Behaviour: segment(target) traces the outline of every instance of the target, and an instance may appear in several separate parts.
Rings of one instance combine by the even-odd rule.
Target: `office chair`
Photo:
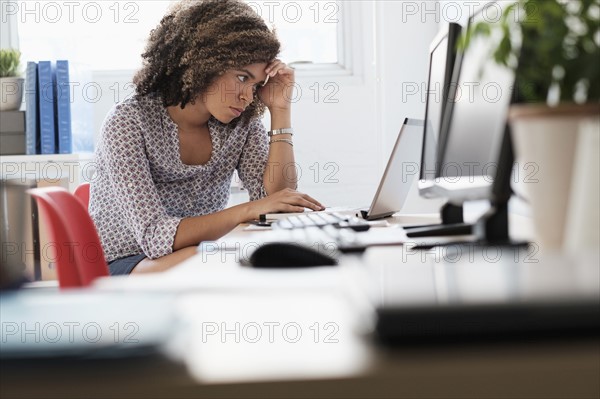
[[[88,182],[84,182],[79,185],[75,190],[73,194],[74,194],[74,196],[78,198],[84,206],[86,210],[89,208],[90,188],[90,183]]]
[[[60,288],[79,287],[89,286],[95,278],[109,275],[108,268],[96,229],[87,211],[79,200],[65,189],[60,187],[47,187],[27,190],[36,199],[50,227],[50,231],[53,240],[57,245],[58,250],[56,263]]]

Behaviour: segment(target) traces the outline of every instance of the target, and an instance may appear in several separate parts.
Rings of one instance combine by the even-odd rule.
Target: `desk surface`
[[[100,397],[114,396],[125,397],[366,397],[587,397],[600,397],[600,339],[540,340],[482,344],[388,347],[377,344],[372,334],[372,306],[362,287],[360,275],[366,272],[365,262],[376,268],[383,259],[395,259],[400,248],[389,247],[371,250],[363,257],[347,257],[339,267],[292,270],[258,270],[241,267],[232,254],[210,259],[199,254],[170,271],[159,275],[108,279],[98,283],[94,292],[170,293],[175,300],[174,312],[188,327],[186,336],[171,346],[167,352],[178,361],[171,363],[164,358],[70,361],[2,362],[2,397],[36,396],[45,397]],[[65,383],[65,374],[71,382]]]

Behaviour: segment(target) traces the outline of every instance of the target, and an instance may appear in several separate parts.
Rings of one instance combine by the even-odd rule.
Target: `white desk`
[[[134,360],[109,365],[93,363],[86,367],[70,364],[56,368],[43,364],[8,370],[8,383],[3,381],[2,394],[18,397],[28,376],[35,375],[40,383],[27,386],[27,392],[36,397],[51,392],[60,397],[98,396],[209,397],[474,397],[599,397],[600,390],[600,340],[594,339],[449,346],[387,348],[376,344],[370,332],[370,308],[358,274],[366,271],[364,260],[374,267],[379,261],[411,267],[401,263],[402,246],[368,250],[364,258],[353,256],[345,258],[338,267],[290,270],[257,270],[239,266],[232,255],[212,260],[199,254],[170,271],[159,275],[108,279],[98,283],[96,291],[169,292],[176,296],[176,313],[191,327],[184,345],[170,349],[183,360],[186,371],[171,364],[151,363],[140,364]],[[72,371],[73,385],[65,383],[58,377]],[[98,371],[106,376],[101,384],[93,377]]]

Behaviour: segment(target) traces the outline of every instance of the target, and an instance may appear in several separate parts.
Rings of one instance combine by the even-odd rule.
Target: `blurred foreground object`
[[[25,280],[25,264],[21,256],[20,248],[24,241],[25,202],[27,199],[26,191],[29,187],[27,185],[5,180],[0,180],[0,243],[1,247],[0,266],[0,290],[15,288],[19,287]]]

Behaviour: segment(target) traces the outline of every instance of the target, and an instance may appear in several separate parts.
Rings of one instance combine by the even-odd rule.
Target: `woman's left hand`
[[[258,91],[258,95],[261,101],[269,108],[270,112],[281,110],[290,110],[293,97],[293,90],[295,81],[294,70],[278,59],[276,59],[268,64],[265,70],[268,76],[268,83],[263,87],[259,87]]]

